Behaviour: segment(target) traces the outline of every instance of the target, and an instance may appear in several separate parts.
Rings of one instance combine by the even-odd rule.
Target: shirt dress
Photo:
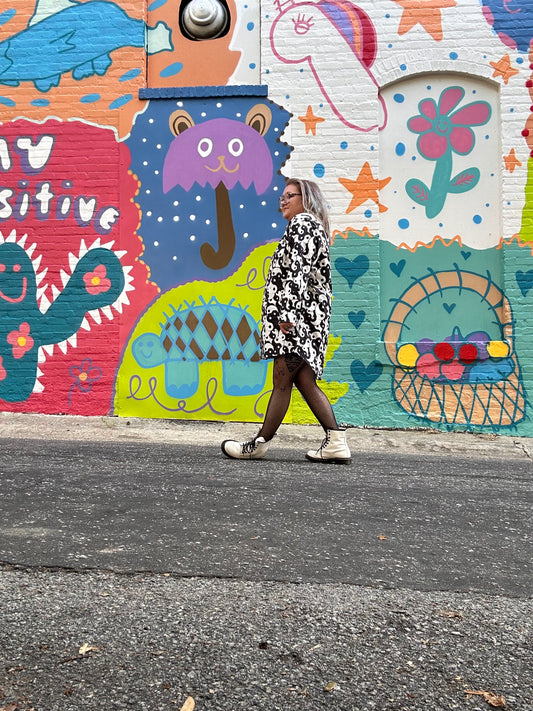
[[[310,213],[302,212],[293,217],[290,221],[272,259],[264,291],[262,309],[261,352],[262,358],[269,359],[279,355],[297,353],[306,360],[318,379],[322,375],[328,340],[332,298],[329,240],[320,222]],[[279,322],[291,322],[296,325],[289,335],[284,335],[279,328]]]

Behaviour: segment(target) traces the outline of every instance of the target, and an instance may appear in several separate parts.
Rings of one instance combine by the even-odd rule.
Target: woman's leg
[[[338,425],[331,405],[326,395],[319,387],[316,382],[316,377],[314,371],[308,363],[304,362],[303,366],[299,369],[294,380],[294,384],[298,389],[314,415],[325,430],[339,430]]]
[[[275,357],[273,367],[273,390],[270,397],[264,422],[257,436],[263,437],[267,442],[274,437],[289,407],[293,383],[301,370],[306,364],[303,358],[296,354],[289,354]]]
[[[313,413],[325,431],[325,437],[320,447],[316,450],[307,451],[306,457],[309,461],[340,464],[351,464],[351,453],[346,441],[346,431],[339,429],[332,407],[327,397],[317,385],[315,374],[311,367],[306,363],[298,372],[294,382]]]

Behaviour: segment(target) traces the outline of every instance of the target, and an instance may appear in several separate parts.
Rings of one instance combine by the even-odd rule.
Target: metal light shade
[[[182,21],[183,26],[187,33],[194,39],[213,39],[221,35],[227,27],[229,20],[227,10],[223,3],[216,0],[191,0],[183,10]]]

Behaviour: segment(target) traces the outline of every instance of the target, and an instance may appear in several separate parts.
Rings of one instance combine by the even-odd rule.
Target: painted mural
[[[533,15],[526,0],[433,0],[423,6],[410,0],[229,0],[219,2],[220,28],[191,32],[184,17],[196,10],[188,0],[7,0],[0,13],[0,407],[14,411],[261,422],[269,395],[270,363],[258,357],[261,299],[271,256],[285,228],[277,204],[287,176],[316,179],[327,196],[333,228],[331,247],[334,300],[327,360],[322,383],[339,420],[353,426],[420,427],[533,434],[529,396],[533,383],[531,312],[533,295]],[[315,421],[295,392],[286,421]]]
[[[246,33],[245,41],[249,43],[253,34],[258,39],[258,29],[257,16],[252,3],[237,14],[235,0],[228,0],[229,31],[209,41],[197,41],[179,28],[185,3],[175,2],[147,2],[148,25],[155,28],[159,25],[169,28],[171,47],[166,52],[151,52],[147,59],[147,85],[152,88],[170,88],[178,86],[217,86],[229,84],[237,70],[243,83],[258,84],[258,77],[255,68],[248,66],[254,63],[250,60],[245,68],[240,67],[241,53],[239,49],[241,33]],[[205,23],[197,27],[201,31],[208,25],[209,13],[203,18],[199,18]],[[240,27],[243,21],[246,29]]]
[[[133,157],[132,168],[141,183],[137,198],[142,214],[140,229],[145,244],[144,260],[150,266],[151,277],[162,290],[196,279],[218,281],[234,272],[242,261],[256,246],[279,239],[281,226],[277,197],[284,184],[280,171],[290,152],[288,145],[278,140],[289,119],[288,113],[269,102],[231,98],[222,100],[192,99],[177,102],[151,101],[145,112],[137,118],[127,142]]]
[[[49,412],[104,413],[109,410],[123,329],[134,317],[127,313],[133,292],[138,288],[147,295],[156,291],[146,283],[146,266],[136,261],[142,247],[135,233],[138,222],[138,209],[132,200],[138,185],[127,170],[127,149],[116,141],[114,133],[78,122],[47,121],[43,123],[18,120],[3,124],[0,140],[1,185],[0,190],[0,274],[1,342],[0,397],[8,409]],[[109,176],[102,185],[101,173]],[[121,185],[111,178],[121,176]]]
[[[139,320],[125,353],[119,374],[119,382],[123,384],[117,392],[116,407],[132,416],[179,417],[186,419],[205,419],[216,420],[232,418],[247,421],[261,421],[268,399],[267,376],[268,362],[260,360],[258,351],[261,296],[273,246],[266,245],[257,249],[253,257],[248,258],[233,274],[222,282],[192,281],[165,291]],[[261,270],[257,270],[258,257],[263,262]]]
[[[58,86],[64,74],[69,74],[76,81],[95,76],[105,76],[112,63],[111,52],[124,47],[137,47],[145,49],[145,29],[148,33],[147,48],[155,52],[172,50],[169,28],[160,22],[153,28],[146,28],[143,21],[129,16],[121,7],[112,2],[99,0],[83,3],[68,0],[57,2],[38,0],[33,15],[25,28],[8,36],[0,45],[2,64],[0,68],[0,84],[10,87],[16,87],[25,82],[31,82],[38,92],[45,93]],[[10,19],[9,12],[3,16],[7,23]],[[111,28],[112,32],[105,32],[106,27]],[[39,54],[33,50],[39,47]]]
[[[279,13],[272,23],[270,38],[273,54],[282,62],[289,64],[305,63],[312,73],[318,87],[335,114],[347,127],[362,131],[369,131],[386,123],[386,108],[371,70],[377,51],[377,40],[374,26],[368,14],[359,6],[342,0],[326,2],[302,2],[277,0],[275,4]],[[345,88],[353,85],[366,96],[365,111],[361,111],[361,103],[355,93],[347,92]],[[341,58],[339,72],[331,73],[330,68],[331,56]]]
[[[95,0],[80,2],[73,0],[9,0],[0,13],[0,99],[3,121],[23,116],[32,120],[43,121],[52,116],[67,121],[75,117],[102,127],[111,127],[119,136],[128,132],[135,113],[144,107],[138,99],[138,91],[145,83],[146,33],[153,36],[153,52],[167,52],[172,41],[168,29],[162,22],[150,29],[144,21],[142,4],[133,2],[117,3]]]

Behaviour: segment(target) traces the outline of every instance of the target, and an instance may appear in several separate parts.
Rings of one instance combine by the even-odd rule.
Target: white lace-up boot
[[[317,462],[341,464],[351,464],[351,453],[346,441],[346,434],[345,430],[326,430],[326,436],[318,450],[311,450],[307,452],[306,457],[309,461]]]
[[[235,440],[226,440],[222,442],[221,447],[223,453],[230,458],[239,459],[260,459],[265,455],[270,445],[270,441],[266,441],[263,437],[256,437],[251,440],[246,442],[239,442]]]

